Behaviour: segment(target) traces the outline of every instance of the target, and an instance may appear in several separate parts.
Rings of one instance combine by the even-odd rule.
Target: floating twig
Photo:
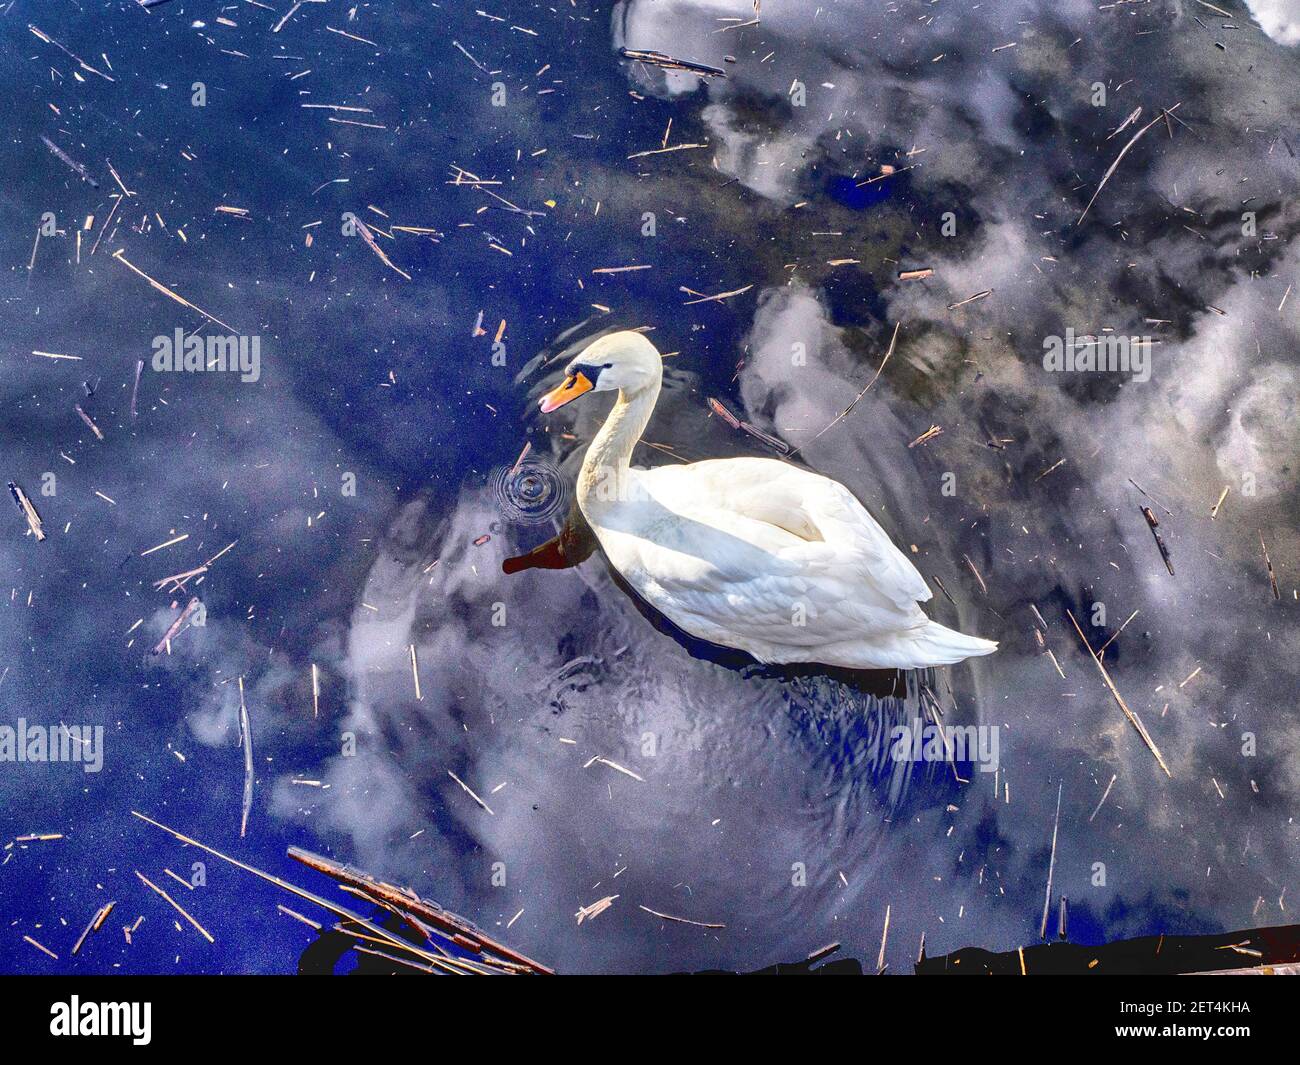
[[[252,806],[254,778],[251,724],[246,704],[243,680],[242,676],[237,679],[240,700],[239,715],[239,729],[244,757],[244,778],[241,809],[240,839],[244,838]]]
[[[724,923],[703,922],[672,915],[660,912],[643,905],[639,905],[640,909],[654,916],[671,922],[684,924],[702,928],[721,929],[726,927]]]
[[[22,488],[14,482],[10,481],[8,487],[20,511],[24,516],[31,532],[39,542],[45,540],[47,536],[43,529],[42,519]]]
[[[96,189],[100,187],[98,182],[90,174],[88,169],[82,164],[73,159],[46,136],[42,134],[40,138],[49,150],[53,154],[75,172],[86,182]]]
[[[1112,788],[1117,776],[1113,774],[1104,791],[1096,807],[1088,819],[1089,823],[1092,822],[1104,804]]]
[[[1173,511],[1168,507],[1161,503],[1153,496],[1144,489],[1129,477],[1129,483],[1133,485],[1141,494],[1152,500],[1152,502],[1169,516],[1173,516]]]
[[[1159,750],[1140,719],[1128,706],[1114,684],[1108,672],[1098,657],[1093,651],[1085,635],[1071,612],[1067,610],[1066,612],[1094,663],[1098,669],[1108,689],[1117,703],[1155,758],[1161,769],[1172,779],[1172,774]]]
[[[132,815],[147,823],[168,833],[181,842],[198,848],[224,861],[320,906],[348,920],[403,949],[409,950],[428,961],[438,961],[440,956],[413,946],[396,934],[340,905],[238,860],[156,821],[132,809]]]
[[[491,815],[494,815],[494,811],[463,781],[454,773],[448,770],[448,774],[478,805]]]
[[[988,289],[977,293],[961,301],[947,306],[949,310],[956,309],[966,305],[986,298],[993,293],[993,289]]]
[[[819,437],[832,428],[852,411],[879,378],[894,350],[902,322],[896,323],[889,346],[881,363],[873,377],[848,406],[807,443],[815,442]],[[807,444],[795,448],[790,452],[792,456],[802,450]]]
[[[379,246],[368,226],[358,219],[355,224],[364,241],[374,253],[385,265],[408,281],[412,280],[411,275],[396,266]]]
[[[909,449],[925,443],[943,432],[940,426],[932,424],[929,429],[913,440],[907,445]]]
[[[115,906],[115,901],[110,901],[98,909],[72,948],[71,954],[76,955],[88,936],[98,931]]]
[[[613,895],[602,898],[591,904],[581,907],[575,915],[580,926],[584,920],[592,919],[608,909],[619,896]]]
[[[727,76],[725,70],[690,60],[679,59],[658,51],[637,50],[624,47],[619,49],[619,54],[624,58],[659,67],[667,70],[693,73],[706,78]]]
[[[219,319],[186,300],[142,271],[127,260],[123,253],[123,249],[119,249],[112,256],[133,272],[148,282],[153,288],[174,301],[198,313],[233,334],[237,331]]]
[[[1059,823],[1063,786],[1063,782],[1058,784],[1058,797],[1055,816],[1044,904],[1040,929],[1040,938],[1046,938],[1047,925],[1051,900],[1059,827]]]
[[[190,923],[209,943],[215,943],[214,938],[203,926],[172,898],[167,892],[155,884],[136,869],[136,876],[146,885],[166,901]]]
[[[1216,519],[1219,510],[1227,496],[1230,490],[1230,486],[1225,485],[1218,499],[1211,509],[1210,516],[1212,520]]]
[[[1275,600],[1280,600],[1280,593],[1276,575],[1261,532],[1259,532],[1259,538],[1270,581],[1273,594]]]
[[[185,607],[171,625],[153,650],[154,655],[160,654],[167,649],[171,640],[180,630],[187,619],[200,604],[198,596],[191,598]]]
[[[1075,224],[1081,224],[1093,205],[1100,193],[1116,170],[1119,164],[1136,142],[1152,127],[1169,115],[1182,104],[1178,103],[1167,109],[1140,129],[1135,134],[1127,143],[1107,170],[1084,210]]]
[[[1170,575],[1175,574],[1168,548],[1158,531],[1159,521],[1151,509],[1145,505],[1140,508],[1147,523],[1150,528],[1163,561]]]
[[[696,292],[684,286],[679,286],[680,290],[698,298],[686,301],[683,305],[688,306],[709,302],[719,302],[734,296],[743,294],[753,288],[753,283],[737,289],[711,295],[704,295]]]

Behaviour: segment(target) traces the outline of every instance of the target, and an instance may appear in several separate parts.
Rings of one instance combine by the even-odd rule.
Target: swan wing
[[[911,561],[893,542],[887,533],[845,486],[828,478],[773,459],[737,458],[705,461],[681,466],[666,466],[639,473],[648,491],[667,506],[709,524],[720,515],[732,515],[765,525],[788,536],[770,535],[770,545],[810,575],[835,577],[847,581],[860,596],[866,589],[911,615],[916,603],[930,600],[933,594]]]
[[[805,551],[769,551],[751,544],[738,548],[739,537],[751,533],[739,522],[687,543],[664,539],[656,543],[624,532],[601,529],[598,534],[611,563],[649,604],[686,631],[705,640],[748,651],[761,661],[814,661],[818,652],[845,639],[892,635],[925,621],[914,602],[908,612],[865,588],[850,575],[842,575],[822,544],[815,560]]]

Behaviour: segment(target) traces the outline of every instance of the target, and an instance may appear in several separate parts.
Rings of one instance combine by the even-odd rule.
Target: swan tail
[[[916,658],[915,668],[956,664],[968,658],[990,654],[999,649],[996,642],[964,634],[933,621],[925,625],[919,628],[909,642]]]

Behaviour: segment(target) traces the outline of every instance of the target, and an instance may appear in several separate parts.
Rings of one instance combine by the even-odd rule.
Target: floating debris
[[[640,909],[658,918],[672,922],[710,929],[723,929],[727,927],[724,923],[710,922],[704,922],[667,914],[639,904]]]
[[[239,737],[242,745],[244,757],[244,778],[241,810],[240,839],[245,837],[253,800],[254,775],[251,724],[246,704],[243,679],[242,675],[238,680],[239,701]]]
[[[808,443],[812,443],[836,425],[845,417],[854,410],[863,397],[879,378],[895,349],[901,323],[896,323],[889,346],[880,365],[871,379],[855,397],[852,402],[825,427],[816,434]],[[800,451],[806,444],[793,449],[790,453],[792,455]]]
[[[1225,485],[1218,499],[1211,509],[1210,514],[1211,520],[1215,520],[1220,509],[1230,490],[1230,487]]]
[[[1160,523],[1151,509],[1146,506],[1140,506],[1141,511],[1152,533],[1161,557],[1170,575],[1175,575],[1174,569],[1168,548],[1158,530]]]
[[[90,428],[97,439],[102,441],[106,438],[103,433],[96,424],[84,410],[80,405],[75,405],[74,409],[84,423]]]
[[[1118,776],[1113,773],[1096,807],[1088,818],[1088,822],[1091,823],[1100,811],[1109,795],[1117,777]]]
[[[99,930],[116,905],[115,901],[110,901],[99,908],[79,937],[72,949],[71,954],[76,955],[88,937]]]
[[[1273,594],[1275,600],[1280,600],[1281,597],[1275,572],[1266,546],[1261,531],[1259,537],[1264,558]]]
[[[59,159],[80,176],[82,180],[86,182],[96,189],[100,187],[99,182],[92,177],[87,167],[73,159],[46,136],[41,135],[41,139],[48,149]]]
[[[1162,770],[1172,779],[1172,774],[1159,750],[1139,718],[1127,705],[1098,656],[1094,652],[1073,614],[1068,609],[1066,612],[1091,658],[1098,669],[1108,689],[1118,705],[1153,755]]]
[[[1166,120],[1181,104],[1176,104],[1172,107],[1166,109],[1135,133],[1106,171],[1084,210],[1074,225],[1080,225],[1086,217],[1101,192],[1127,153],[1147,131],[1162,120]]]
[[[448,775],[483,809],[491,815],[495,812],[462,780],[453,772],[448,769]]]
[[[661,52],[638,50],[623,47],[618,50],[621,57],[635,61],[641,62],[668,70],[692,73],[706,78],[727,76],[725,70],[689,60],[678,59]]]
[[[164,890],[152,882],[142,873],[136,870],[135,875],[147,886],[166,901],[179,913],[210,943],[216,942],[213,937],[199,922],[182,907]]]
[[[930,428],[910,442],[907,446],[910,449],[927,442],[943,432],[943,429],[937,425],[931,425]]]
[[[604,765],[637,781],[644,782],[644,778],[632,771],[613,761],[602,756],[595,756],[586,763],[583,768],[588,768],[592,765],[598,763]]]
[[[58,955],[42,944],[28,935],[24,934],[22,939],[57,962],[59,959]]]
[[[719,302],[750,291],[754,286],[750,284],[737,289],[711,295],[705,295],[681,285],[680,290],[697,298],[686,301],[683,305],[688,306],[710,302]]]
[[[355,224],[358,232],[368,246],[385,265],[408,281],[412,280],[412,276],[395,265],[383,250],[379,246],[369,227],[358,219]]]
[[[354,938],[354,949],[363,949],[360,944],[380,944],[398,956],[382,955],[395,964],[410,965],[406,954],[429,964],[425,971],[469,975],[528,973],[551,975],[555,971],[485,935],[470,922],[407,889],[388,884],[358,870],[297,847],[288,847],[287,856],[341,883],[350,893],[402,917],[424,945],[417,944],[341,905],[248,864],[133,810],[132,815],[187,845],[192,846],[341,917],[345,922],[334,929]]]
[[[166,651],[170,654],[170,642],[179,632],[184,624],[200,605],[199,597],[192,597],[185,607],[169,627],[163,637],[153,650],[153,655],[159,655]],[[175,579],[166,577],[165,581]]]
[[[1040,928],[1040,938],[1047,938],[1047,928],[1052,892],[1059,828],[1063,783],[1059,783],[1058,788],[1058,794],[1050,854],[1045,897]]]
[[[986,298],[993,293],[993,289],[984,290],[956,303],[948,305],[948,310],[956,309]]]
[[[8,487],[15,502],[28,524],[30,532],[38,542],[46,540],[47,536],[43,529],[43,522],[31,501],[21,487],[14,482],[10,481]]]
[[[711,410],[726,421],[731,428],[739,430],[742,424],[741,420],[734,415],[721,401],[712,397],[708,397],[707,403]]]
[[[123,252],[122,248],[113,254],[113,258],[117,260],[138,276],[145,280],[157,291],[174,301],[196,312],[231,333],[238,332],[229,325],[180,296],[148,275],[128,261]]]
[[[619,896],[611,894],[589,905],[582,906],[575,915],[579,926],[586,920],[593,919],[608,909]]]

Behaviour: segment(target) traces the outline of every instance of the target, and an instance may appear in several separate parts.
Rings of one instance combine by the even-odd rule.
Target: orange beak
[[[565,378],[560,386],[543,396],[540,402],[541,413],[549,413],[572,401],[593,388],[592,382],[582,373],[578,372]]]

